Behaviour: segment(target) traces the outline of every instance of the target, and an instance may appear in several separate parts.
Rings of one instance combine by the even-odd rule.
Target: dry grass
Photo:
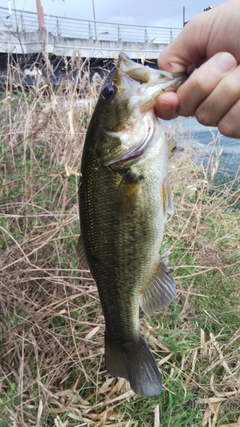
[[[17,68],[15,64],[8,69],[7,88],[0,105],[1,130],[0,139],[0,316],[0,361],[0,426],[40,426],[74,427],[81,426],[179,426],[240,427],[240,361],[239,357],[240,319],[239,213],[235,209],[239,200],[238,175],[232,183],[214,185],[213,180],[219,165],[217,155],[204,167],[194,165],[190,146],[172,164],[173,170],[171,174],[175,197],[176,213],[167,225],[162,254],[171,268],[179,289],[177,301],[161,314],[141,319],[141,327],[163,372],[165,390],[159,398],[145,399],[135,396],[125,381],[112,378],[104,372],[103,343],[104,322],[95,285],[87,270],[82,270],[77,260],[75,248],[79,232],[77,204],[77,191],[82,147],[87,126],[99,88],[99,76],[95,76],[90,85],[88,65],[80,62],[70,61],[66,78],[55,90],[39,75],[35,89],[25,90],[19,82],[21,92],[14,90],[14,78]],[[91,97],[92,103],[79,103],[79,95]],[[45,58],[46,76],[53,72],[47,58]]]

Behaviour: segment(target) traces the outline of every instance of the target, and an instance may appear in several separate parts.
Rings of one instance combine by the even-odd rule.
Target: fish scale
[[[93,265],[90,269],[98,285],[101,301],[108,320],[107,310],[108,312],[109,295],[108,286],[111,285],[111,296],[117,300],[122,289],[129,281],[129,290],[125,295],[129,301],[129,294],[137,300],[134,305],[139,306],[139,295],[141,288],[147,277],[149,269],[149,254],[152,250],[152,242],[156,237],[155,230],[159,230],[159,217],[161,197],[159,186],[157,186],[158,196],[155,200],[151,197],[147,201],[147,194],[140,198],[134,214],[129,219],[121,220],[115,219],[112,213],[115,199],[122,177],[118,175],[113,176],[111,171],[94,163],[94,158],[90,160],[89,154],[86,161],[82,160],[82,175],[86,178],[81,180],[80,191],[84,194],[88,194],[88,198],[81,198],[81,229],[83,238],[88,242],[88,246],[85,250],[87,258],[93,258]],[[149,173],[146,184],[150,183],[152,189],[154,180]],[[124,311],[131,311],[129,304],[122,304]],[[106,188],[108,195],[107,202],[104,196]],[[126,323],[129,324],[129,316],[126,312]],[[89,163],[94,165],[91,169],[87,168]],[[124,295],[122,295],[120,300],[124,302]],[[160,241],[156,247],[160,248]],[[148,239],[150,244],[145,244]],[[143,268],[138,268],[141,263]],[[155,218],[154,223],[151,218]]]

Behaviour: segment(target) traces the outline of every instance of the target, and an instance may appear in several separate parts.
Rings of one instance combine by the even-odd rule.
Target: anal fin
[[[174,281],[169,271],[159,257],[159,260],[150,279],[144,286],[141,291],[140,296],[140,305],[143,311],[148,314],[161,310],[170,304],[174,299],[176,295],[176,286]]]
[[[168,159],[171,159],[174,155],[177,147],[176,145],[176,141],[172,138],[167,138],[167,137],[166,135],[168,146]]]

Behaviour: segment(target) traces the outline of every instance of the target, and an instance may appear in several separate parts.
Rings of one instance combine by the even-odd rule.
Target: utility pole
[[[41,31],[45,31],[44,24],[44,20],[43,9],[41,4],[41,0],[36,0],[36,4],[38,17],[38,28],[39,26],[38,30]]]
[[[8,0],[8,4],[9,16],[10,17],[12,13],[11,8],[10,0]]]
[[[186,9],[184,5],[183,10],[183,27],[185,27],[185,25],[190,21],[186,21]]]
[[[186,10],[184,5],[183,10],[183,26],[184,28],[187,22],[186,21]]]
[[[95,36],[95,40],[97,40],[97,35],[96,22],[95,7],[94,0],[92,0],[93,15],[94,22]]]

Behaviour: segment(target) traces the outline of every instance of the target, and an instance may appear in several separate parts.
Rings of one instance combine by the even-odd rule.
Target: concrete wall
[[[70,57],[74,54],[78,54],[82,57],[95,58],[116,58],[121,50],[123,50],[133,59],[157,59],[160,51],[164,49],[168,44],[147,43],[117,42],[100,40],[96,41],[89,39],[82,39],[54,36],[50,33],[43,31],[28,32],[22,33],[17,33],[6,31],[0,31],[0,53],[28,54],[43,53],[50,53],[59,56],[66,56]]]

